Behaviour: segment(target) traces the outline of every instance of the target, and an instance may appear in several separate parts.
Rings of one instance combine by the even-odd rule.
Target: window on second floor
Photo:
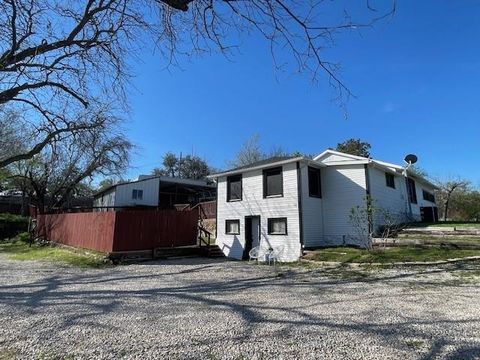
[[[139,189],[133,189],[132,192],[132,199],[138,200],[142,200],[143,198],[143,190]]]
[[[317,197],[321,198],[322,197],[321,190],[321,176],[320,169],[311,167],[308,167],[308,176],[309,192],[309,196],[312,197]]]
[[[407,187],[408,195],[410,203],[417,204],[417,199],[415,182],[413,179],[409,178],[407,178]]]
[[[263,171],[263,187],[264,191],[263,194],[264,198],[269,197],[279,196],[283,196],[283,182],[282,167],[275,168],[269,169]]]
[[[239,175],[235,175],[227,177],[227,202],[232,201],[241,201],[242,199],[242,176],[240,173]]]
[[[388,187],[395,189],[395,177],[394,175],[389,173],[385,173],[386,185]]]
[[[423,199],[430,202],[435,203],[435,198],[434,194],[429,192],[425,190],[423,190]]]

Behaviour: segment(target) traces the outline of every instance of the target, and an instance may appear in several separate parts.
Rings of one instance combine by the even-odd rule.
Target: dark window
[[[275,196],[283,196],[283,184],[282,167],[264,170],[263,174],[264,178],[264,197]]]
[[[395,190],[395,179],[394,175],[389,173],[385,173],[386,185],[388,187],[394,188]]]
[[[143,198],[143,190],[133,189],[132,192],[132,199],[142,200]]]
[[[407,178],[407,187],[408,195],[410,203],[417,204],[417,198],[416,191],[415,182],[413,179],[409,178]]]
[[[287,235],[287,218],[269,218],[268,221],[268,234],[271,235]]]
[[[242,176],[241,174],[239,175],[229,176],[227,179],[227,201],[233,201],[242,200]]]
[[[321,176],[320,169],[311,167],[308,167],[308,173],[309,191],[309,195],[312,197],[317,197],[321,198]]]
[[[428,192],[424,190],[423,191],[423,199],[430,202],[435,203],[435,197],[433,193]]]
[[[240,221],[238,220],[226,220],[225,223],[225,233],[228,234],[232,234],[236,235],[240,234]]]

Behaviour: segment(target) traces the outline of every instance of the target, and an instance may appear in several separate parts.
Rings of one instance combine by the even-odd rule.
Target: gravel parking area
[[[75,359],[154,359],[270,359],[480,359],[480,283],[457,276],[456,271],[463,272],[466,268],[444,268],[389,270],[373,270],[369,273],[338,269],[313,269],[260,266],[239,262],[195,258],[159,261],[111,268],[84,270],[44,263],[12,261],[0,253],[0,358]],[[474,274],[480,270],[480,265],[470,264],[474,269]]]

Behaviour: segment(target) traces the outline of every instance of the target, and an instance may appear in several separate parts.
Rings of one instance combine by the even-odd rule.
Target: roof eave
[[[352,159],[353,160],[368,160],[368,158],[363,157],[355,155],[345,153],[330,149],[327,149],[312,159],[316,161],[326,155],[329,154],[339,155],[347,157]]]
[[[227,171],[210,175],[206,178],[215,179],[226,176],[234,175],[246,172],[258,170],[276,166],[282,165],[299,161],[313,161],[302,156],[299,157],[297,157],[285,160],[270,163],[257,166],[249,167],[244,168],[235,170]],[[320,167],[325,165],[318,162],[313,162]]]

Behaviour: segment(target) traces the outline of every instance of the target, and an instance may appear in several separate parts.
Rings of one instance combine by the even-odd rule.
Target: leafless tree
[[[262,147],[260,143],[260,138],[259,134],[254,134],[244,142],[233,160],[227,162],[227,166],[234,168],[249,165],[262,160],[275,157],[301,156],[303,155],[297,152],[293,153],[289,153],[280,146],[272,146],[269,152],[263,151]]]
[[[437,201],[443,205],[443,220],[447,222],[449,210],[451,200],[453,195],[459,192],[465,191],[469,187],[470,183],[469,181],[463,179],[458,178],[454,179],[450,179],[443,181],[436,181],[439,188],[437,192]]]
[[[121,174],[128,164],[131,145],[121,134],[115,132],[115,121],[109,121],[110,126],[106,126],[100,131],[96,129],[82,133],[82,136],[74,137],[67,142],[61,141],[51,143],[39,154],[28,160],[19,163],[23,165],[15,174],[27,183],[30,198],[38,207],[41,212],[47,211],[53,208],[61,208],[71,196],[82,187],[83,183],[95,176],[113,176]]]
[[[13,155],[0,158],[0,167],[30,158],[63,135],[81,132],[97,125],[78,121],[86,118],[93,119],[107,110],[125,111],[126,85],[132,74],[130,66],[138,59],[139,49],[151,44],[170,64],[179,64],[182,55],[200,54],[217,49],[229,56],[239,44],[244,34],[257,33],[267,41],[278,68],[293,60],[296,70],[309,73],[316,80],[323,74],[337,90],[340,97],[349,96],[351,92],[338,76],[338,65],[324,58],[324,49],[332,44],[338,33],[371,25],[396,11],[394,1],[385,10],[373,9],[368,0],[365,7],[367,15],[357,23],[346,13],[336,18],[330,11],[331,2],[320,0],[297,1],[293,0],[78,0],[2,0],[0,4],[0,112],[17,111],[30,123],[34,141],[22,151]],[[287,48],[291,58],[285,59],[279,55]]]

